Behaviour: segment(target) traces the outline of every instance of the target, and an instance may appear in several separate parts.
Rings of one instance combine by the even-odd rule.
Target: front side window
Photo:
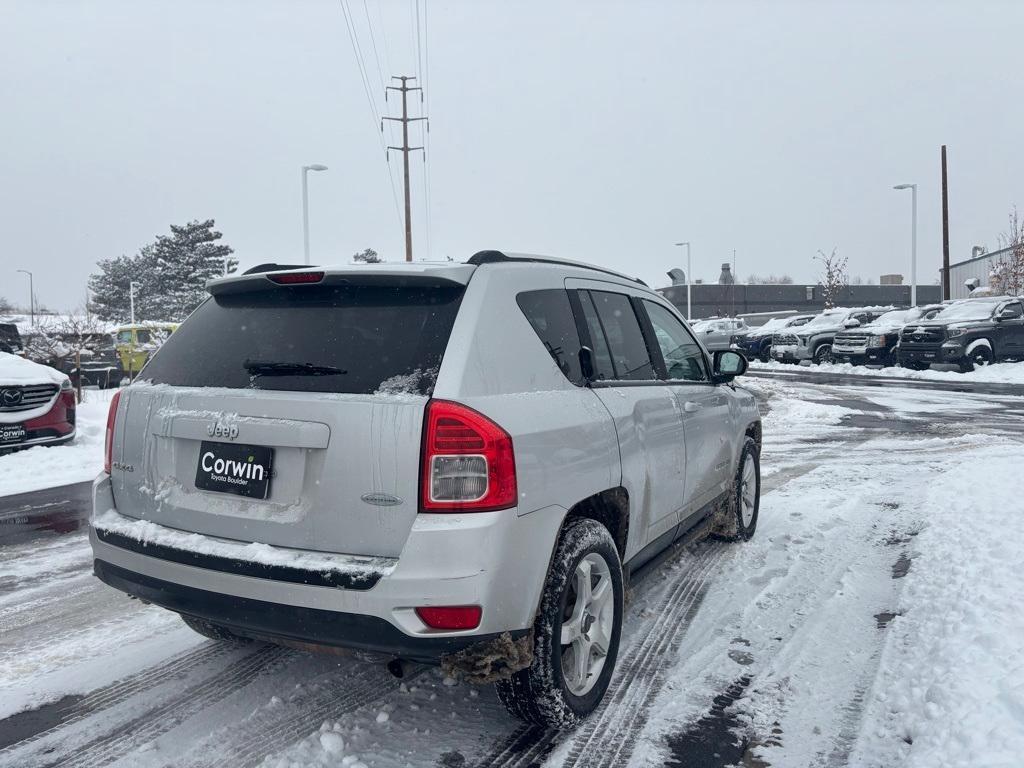
[[[644,305],[651,323],[665,362],[668,379],[686,381],[708,381],[704,357],[699,345],[681,322],[665,308],[659,304],[644,299]]]
[[[598,349],[595,349],[595,369],[600,362],[601,372],[607,374],[603,377],[620,380],[654,380],[655,373],[637,317],[628,296],[618,293],[602,291],[580,291],[585,316],[591,337]],[[605,342],[603,352],[599,350],[601,346],[596,340],[602,336]],[[610,363],[614,375],[608,376],[605,367]]]
[[[124,331],[120,331],[117,336],[117,341],[120,343],[132,343],[132,333],[129,329]]]
[[[517,297],[517,303],[557,366],[573,384],[582,385],[584,381],[580,367],[579,358],[580,341],[567,291],[563,289],[546,289],[520,293]]]
[[[1013,317],[1022,317],[1022,305],[1018,302],[1011,302],[1000,308],[1000,313],[1005,312],[1009,310]]]

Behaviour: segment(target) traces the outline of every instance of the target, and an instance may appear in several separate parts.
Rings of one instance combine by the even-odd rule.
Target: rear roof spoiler
[[[507,253],[495,250],[486,250],[475,253],[466,263],[479,266],[479,265],[499,263],[535,263],[568,266],[595,271],[615,276],[648,287],[643,280],[609,269],[587,263],[540,255],[529,254]]]
[[[465,286],[476,267],[471,265],[449,262],[431,264],[422,262],[399,262],[393,263],[361,265],[320,266],[267,263],[248,269],[245,273],[207,280],[206,289],[212,296],[291,287],[301,290],[303,286],[356,284],[364,285],[447,286],[459,285]],[[270,278],[273,273],[313,272],[322,274],[322,279],[297,285],[279,285]]]

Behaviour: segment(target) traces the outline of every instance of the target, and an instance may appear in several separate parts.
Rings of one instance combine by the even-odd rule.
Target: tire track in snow
[[[269,755],[293,744],[315,731],[319,723],[329,718],[336,718],[374,703],[398,690],[400,683],[415,678],[416,673],[399,681],[381,665],[359,663],[354,670],[350,668],[335,672],[304,684],[304,691],[286,701],[272,703],[257,710],[247,718],[215,732],[190,749],[183,759],[170,764],[178,768],[209,768],[213,766],[229,766],[233,768],[248,768],[259,764]],[[221,746],[225,741],[233,745],[226,750]]]
[[[705,550],[659,604],[658,617],[647,625],[647,630],[639,641],[633,641],[627,653],[626,662],[597,713],[588,720],[572,735],[570,751],[564,766],[604,766],[627,765],[638,735],[647,719],[649,710],[666,679],[666,667],[681,644],[686,629],[699,608],[709,584],[711,574],[716,570],[724,551],[722,547],[704,545]]]
[[[185,721],[248,685],[259,676],[270,673],[294,655],[294,651],[274,646],[264,646],[232,664],[220,672],[180,691],[169,700],[145,711],[128,721],[114,725],[114,730],[54,758],[54,749],[43,756],[48,762],[31,763],[42,768],[93,768],[110,764],[135,749],[151,741]],[[22,761],[19,765],[28,766],[28,762]]]
[[[639,620],[643,628],[639,636],[632,639],[617,663],[617,669],[600,708],[574,732],[547,731],[537,726],[525,725],[516,730],[476,764],[480,768],[525,768],[540,765],[554,748],[565,742],[573,743],[564,766],[591,765],[613,765],[628,740],[628,748],[623,756],[623,765],[628,763],[636,731],[643,725],[654,696],[664,683],[663,656],[679,647],[686,627],[699,607],[711,575],[725,552],[720,546],[697,544],[697,557],[683,572],[680,579],[669,587],[654,609],[658,617],[649,621]],[[590,758],[597,754],[605,762],[593,763]]]
[[[139,673],[94,690],[86,695],[63,716],[58,724],[40,731],[10,746],[0,750],[0,758],[16,749],[20,749],[34,742],[52,735],[87,717],[124,701],[135,694],[150,690],[168,680],[185,676],[192,670],[217,659],[237,649],[225,644],[211,642],[204,644],[193,650],[172,658],[159,665],[146,669]],[[0,720],[0,731],[4,721]]]

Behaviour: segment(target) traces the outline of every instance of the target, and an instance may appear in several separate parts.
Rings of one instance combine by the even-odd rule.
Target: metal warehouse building
[[[997,261],[1001,258],[1010,255],[1011,248],[1004,248],[993,252],[981,254],[963,261],[950,264],[950,298],[955,299],[967,298],[971,291],[965,286],[965,282],[972,278],[977,279],[980,286],[988,286],[990,282],[990,276]]]

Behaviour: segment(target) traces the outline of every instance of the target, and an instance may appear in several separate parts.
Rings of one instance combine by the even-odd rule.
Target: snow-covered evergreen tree
[[[209,279],[236,272],[238,261],[231,257],[233,249],[220,241],[222,233],[213,229],[214,219],[202,221],[195,220],[181,226],[171,225],[171,235],[159,235],[154,243],[144,246],[134,257],[123,256],[98,262],[99,271],[90,277],[89,285],[92,296],[90,308],[101,319],[124,323],[130,319],[129,283],[135,281],[135,316],[137,321],[181,321],[206,297],[205,284]]]

